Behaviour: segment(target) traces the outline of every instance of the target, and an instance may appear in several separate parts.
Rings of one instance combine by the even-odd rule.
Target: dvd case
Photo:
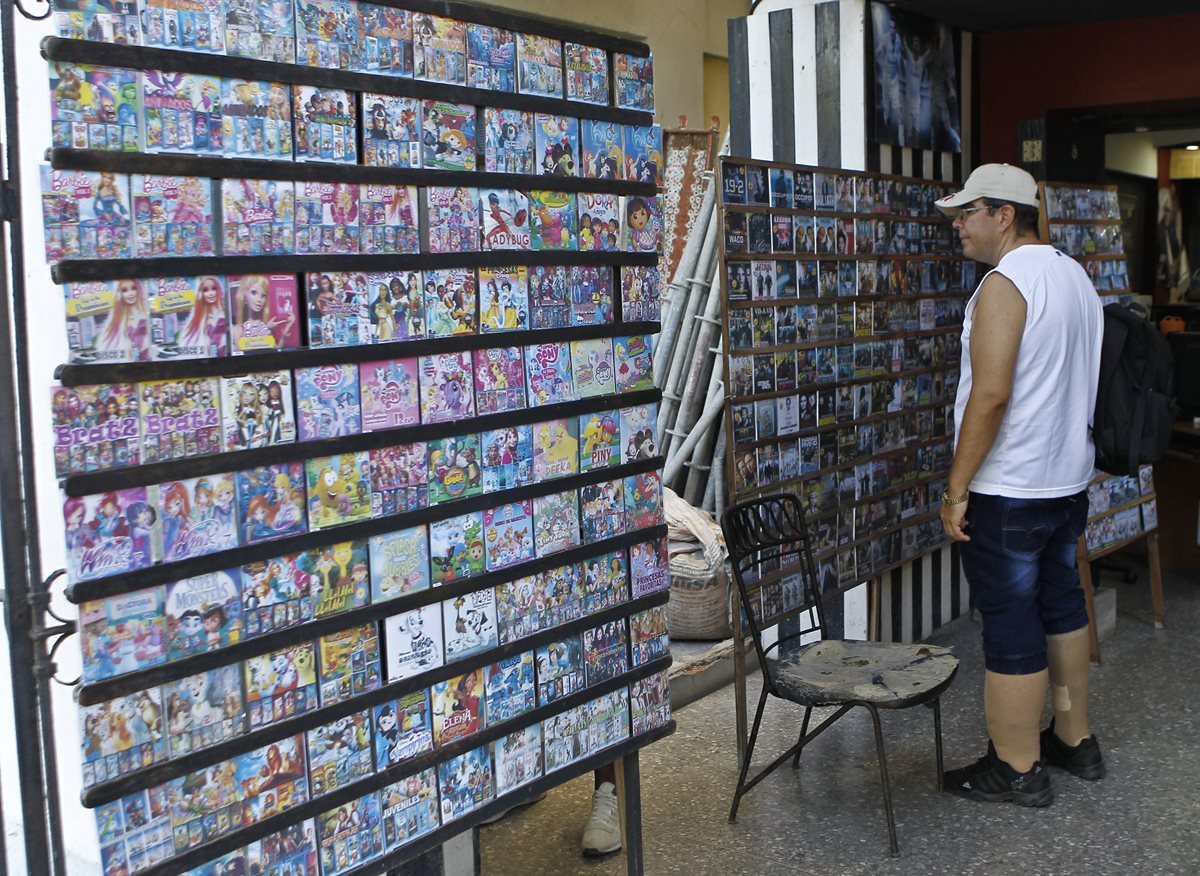
[[[370,166],[401,168],[419,168],[421,164],[421,141],[419,133],[420,101],[414,98],[364,92],[362,96],[362,109],[364,125],[363,138],[363,163]],[[392,10],[406,15],[402,10]]]
[[[352,364],[324,365],[295,369],[297,426],[300,442],[353,435],[363,431],[359,386],[359,367]]]
[[[306,461],[309,529],[316,530],[368,519],[371,513],[371,490],[369,457],[366,450],[323,457],[311,458]]]
[[[529,329],[529,306],[528,269],[523,266],[504,267],[479,267],[480,307],[480,326],[483,333]]]
[[[534,174],[534,146],[533,113],[518,110],[485,107],[483,111],[484,140],[483,144],[484,170],[490,173]]]
[[[231,355],[239,355],[249,352],[296,349],[300,347],[300,330],[299,309],[295,274],[251,274],[226,277]]]
[[[436,354],[419,357],[419,382],[421,397],[421,423],[428,423],[460,421],[475,416],[475,407],[473,391],[473,371],[471,353],[465,352]]]
[[[524,350],[530,407],[574,401],[578,396],[572,372],[570,345],[564,342],[529,345]]]
[[[238,569],[210,573],[166,584],[165,609],[167,655],[169,660],[175,660],[195,654],[222,648],[243,640],[241,577]]]
[[[145,46],[218,54],[225,54],[226,18],[225,4],[219,0],[142,0],[141,7]]]
[[[223,154],[227,157],[245,157],[290,161],[293,157],[292,131],[293,127],[290,85],[285,83],[222,77],[221,82]],[[253,3],[245,3],[243,8],[254,7]]]
[[[428,506],[428,475],[426,446],[423,441],[409,444],[373,449],[369,452],[372,472],[372,516],[387,516]]]
[[[475,577],[485,573],[485,551],[482,516],[481,512],[473,512],[429,523],[430,553],[434,587],[462,578]]]
[[[471,22],[466,24],[467,54],[467,85],[475,88],[499,92],[512,92],[516,90],[516,46],[513,32],[505,29]]]
[[[59,476],[138,465],[142,460],[139,432],[139,386],[126,383],[67,387],[52,387],[51,411],[53,416],[55,474]]]
[[[294,149],[296,161],[316,161],[357,164],[357,94],[348,90],[307,85],[294,85],[293,89]]]
[[[432,702],[434,744],[439,748],[457,740],[464,739],[478,732],[483,727],[484,695],[483,669],[474,669],[466,673],[435,683],[430,690]]]
[[[440,763],[437,768],[441,802],[442,824],[447,824],[490,802],[496,796],[491,758],[490,743],[478,748]]]
[[[162,541],[163,562],[171,562],[230,549],[238,545],[237,510],[234,502],[235,490],[233,474],[218,474],[161,483],[157,489]]]
[[[535,724],[521,730],[513,731],[493,742],[495,756],[497,795],[503,794],[523,786],[541,777],[543,773],[542,733],[540,724]]]
[[[303,461],[293,461],[237,472],[236,477],[241,543],[245,545],[306,532],[305,501],[305,475]]]
[[[82,678],[85,683],[92,683],[163,663],[166,659],[164,606],[164,589],[160,586],[83,603],[79,610],[79,627],[82,662]]]
[[[79,709],[79,716],[84,788],[117,779],[126,774],[165,761],[167,754],[163,723],[161,693],[156,687]]]
[[[419,271],[398,271],[392,272],[369,273],[366,278],[368,293],[368,318],[372,342],[381,343],[396,341],[414,340],[425,336],[424,304]]]
[[[363,35],[356,0],[294,0],[295,18],[295,63],[304,65],[329,69],[353,70],[362,68]]]
[[[620,416],[617,411],[602,411],[580,415],[579,428],[580,471],[591,471],[617,465],[622,462],[622,436],[619,428]]]
[[[543,175],[562,176],[579,176],[577,164],[579,153],[579,122],[576,118],[545,113],[536,113],[534,121],[535,151],[539,165],[538,172]]]
[[[436,603],[409,610],[385,619],[384,628],[386,647],[386,669],[388,682],[392,683],[442,666],[444,659],[443,648],[441,606]]]
[[[541,482],[577,473],[579,469],[579,450],[578,421],[573,417],[541,422],[533,425],[533,482]]]
[[[373,790],[365,795],[321,814],[316,818],[318,845],[322,876],[334,876],[368,862],[382,854],[384,844],[378,792]]]
[[[418,363],[416,358],[405,358],[363,362],[358,365],[358,381],[361,385],[362,413],[362,431],[367,432],[390,429],[416,424],[419,419]]]
[[[295,61],[295,29],[294,10],[290,4],[257,0],[234,0],[226,5],[225,25],[226,29],[225,41],[226,53],[230,55],[290,64]]]
[[[88,149],[110,151],[140,151],[144,145],[139,133],[139,102],[138,73],[128,69],[64,62],[51,62],[49,66],[49,86],[51,97],[52,146],[59,148]]]
[[[582,643],[579,635],[575,634],[536,648],[537,686],[537,703],[543,705],[556,701],[585,688],[585,674]]]
[[[302,563],[302,554],[289,554],[264,561],[247,564],[241,568],[243,605],[242,616],[244,632],[248,639],[280,629],[290,628],[313,618],[313,602],[309,587],[309,576]]]
[[[309,346],[314,347],[348,346],[370,343],[369,294],[367,274],[360,272],[307,273],[308,305],[308,324]]]
[[[166,726],[171,757],[177,757],[245,734],[247,725],[243,701],[241,672],[238,664],[230,664],[167,683],[161,691],[165,702]],[[139,697],[150,693],[142,692]]]
[[[223,255],[258,255],[289,254],[294,251],[294,184],[288,181],[227,178],[222,180],[223,227]]]
[[[490,727],[516,718],[532,710],[536,705],[534,655],[531,650],[504,658],[487,666],[485,670],[485,686],[486,706],[484,711],[486,726]]]
[[[414,75],[416,79],[456,85],[467,85],[466,31],[464,22],[437,15],[421,13],[413,13],[414,48]]]
[[[432,722],[429,690],[422,688],[403,695],[397,700],[391,700],[371,709],[375,736],[374,742],[376,769],[381,771],[418,755],[431,751],[433,747]]]
[[[226,304],[225,277],[207,275],[195,277],[162,277],[149,280],[150,338],[154,360],[188,359],[229,356],[229,332]]]
[[[475,132],[477,108],[469,104],[452,103],[434,99],[426,99],[421,104],[421,120],[422,166],[428,169],[471,171],[475,170],[476,148]]]
[[[318,707],[316,664],[316,653],[314,643],[309,642],[270,653],[248,658],[244,663],[245,696],[251,730],[270,725],[286,718],[306,713]]]
[[[608,105],[610,98],[609,73],[609,64],[607,52],[602,49],[569,42],[564,43],[566,69],[565,74],[566,98],[570,100],[599,105]]]
[[[579,512],[576,492],[572,490],[534,498],[533,503],[535,543],[538,557],[543,557],[579,546],[581,542]]]
[[[521,347],[494,347],[473,352],[476,409],[479,415],[523,409],[526,402],[523,358]]]
[[[436,768],[429,767],[401,781],[386,786],[380,790],[384,836],[387,851],[391,852],[441,826]]]
[[[533,456],[532,426],[525,425],[485,431],[481,435],[482,467],[482,486],[484,494],[526,485],[533,482],[532,460]]]
[[[642,183],[655,183],[660,189],[663,185],[664,153],[662,129],[659,124],[644,126],[622,126],[623,136],[625,168],[624,179]]]
[[[433,505],[462,498],[474,497],[481,493],[480,447],[478,433],[471,433],[428,441],[429,479],[429,504]]]
[[[394,185],[377,183],[364,183],[360,185],[359,208],[360,251],[364,254],[416,254],[420,247],[420,232],[417,214],[417,190],[415,186]],[[416,272],[409,272],[409,278],[416,276]]]
[[[570,341],[572,371],[577,395],[580,399],[613,394],[615,390],[615,380],[612,341],[608,338]]]
[[[129,257],[132,250],[132,234],[129,181],[128,175],[105,171],[99,172],[59,170],[44,166],[40,168],[41,197],[46,258],[48,262],[54,263],[64,259],[81,258],[116,259]]]
[[[425,189],[426,199],[426,226],[428,233],[429,253],[478,252],[480,240],[478,204],[478,188],[431,186]]]
[[[150,360],[148,300],[145,281],[126,279],[113,281],[87,281],[63,284],[66,329],[71,363],[78,364],[134,362]]]
[[[446,600],[442,604],[446,663],[450,663],[497,647],[497,628],[495,598],[491,587]]]
[[[480,189],[480,214],[482,218],[482,250],[529,250],[531,245],[529,221],[529,200],[522,192],[505,189]]]
[[[430,588],[430,567],[428,534],[425,524],[408,528],[370,537],[369,546],[371,589],[371,603],[378,603]]]
[[[531,500],[523,500],[483,511],[483,520],[487,571],[495,571],[522,562],[534,559],[533,520]]]
[[[516,32],[518,78],[519,93],[554,98],[563,97],[563,44],[558,40],[538,35]]]
[[[371,718],[369,710],[361,710],[309,730],[306,734],[308,765],[308,778],[312,798],[343,787],[374,773]]]
[[[211,181],[197,177],[136,174],[131,175],[131,196],[133,207],[134,256],[141,258],[167,256],[179,257],[208,256],[214,254],[213,231],[213,210]]]
[[[295,250],[297,254],[356,254],[359,250],[359,185],[351,183],[306,182],[295,182]]]
[[[319,640],[320,680],[320,700],[323,707],[378,689],[382,684],[382,676],[377,625],[373,622],[324,636]]]
[[[221,378],[221,388],[224,444],[227,451],[250,449],[294,442],[296,438],[296,425],[291,387],[293,374],[285,369]]]
[[[60,37],[70,39],[80,39],[120,45],[140,45],[142,41],[137,4],[134,0],[60,0],[52,5],[55,33]]]
[[[188,73],[147,70],[140,73],[138,78],[146,152],[170,152],[208,156],[220,156],[225,152],[223,122],[221,79],[217,77]]]
[[[655,108],[654,96],[653,55],[645,57],[622,53],[614,53],[614,67],[616,102],[617,108],[648,112],[654,112]]]
[[[566,268],[562,266],[548,266],[537,265],[529,267],[529,284],[531,307],[531,328],[563,328],[572,325],[572,296]]]
[[[410,78],[413,74],[413,13],[404,9],[359,1],[358,7],[363,47],[360,66],[354,68],[369,73],[377,73]]]

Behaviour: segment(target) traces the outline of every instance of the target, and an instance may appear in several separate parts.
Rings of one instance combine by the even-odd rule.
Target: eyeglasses
[[[959,210],[956,217],[965,220],[968,215],[981,210],[987,210],[989,215],[997,209],[997,207],[986,205],[982,205],[982,206],[963,208]]]

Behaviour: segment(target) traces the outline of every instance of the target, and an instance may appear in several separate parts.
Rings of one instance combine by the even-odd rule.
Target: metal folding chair
[[[872,717],[892,855],[899,853],[879,710],[901,709],[927,703],[933,707],[938,792],[942,790],[943,759],[939,699],[954,677],[959,661],[946,648],[922,644],[899,644],[826,639],[820,587],[801,504],[796,495],[782,494],[745,501],[727,509],[721,521],[744,616],[743,625],[753,638],[763,683],[730,814],[733,823],[743,796],[790,757],[797,768],[803,748],[854,707],[863,706]],[[805,707],[799,740],[754,777],[747,778],[766,702],[772,696]],[[796,617],[801,618],[797,626],[764,649],[762,629]],[[809,731],[813,708],[832,707],[836,710]],[[792,640],[814,636],[820,638],[801,644]],[[772,654],[788,641],[794,645]]]

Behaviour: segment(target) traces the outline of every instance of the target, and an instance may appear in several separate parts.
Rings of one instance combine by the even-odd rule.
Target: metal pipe
[[[714,460],[712,472],[712,479],[714,483],[714,511],[716,518],[720,520],[726,505],[726,495],[725,490],[726,476],[725,459],[728,452],[727,443],[727,432],[723,426],[719,431],[717,443],[714,453]]]
[[[41,605],[33,590],[42,583],[34,467],[28,353],[28,326],[25,302],[25,268],[21,197],[17,70],[15,54],[15,0],[4,0],[0,13],[0,67],[4,74],[4,107],[6,136],[4,192],[0,213],[9,227],[9,264],[5,266],[0,253],[0,276],[4,277],[6,300],[0,308],[0,446],[0,520],[0,544],[5,574],[4,614],[9,641],[14,722],[21,740],[16,750],[27,872],[38,875],[63,873],[64,859],[59,821],[57,776],[55,768],[48,676],[36,669],[45,665]]]
[[[717,440],[717,431],[723,428],[723,424],[719,419],[715,429],[711,428],[706,431],[702,439],[697,445],[691,457],[690,468],[684,491],[685,501],[694,504],[702,495],[707,493],[707,484],[712,482],[713,451]],[[723,358],[720,345],[713,349],[715,354],[709,382],[711,396],[714,384],[719,385],[723,388]]]
[[[697,226],[689,240],[689,245],[694,238],[699,241],[699,251],[696,259],[686,266],[692,268],[685,275],[682,271],[683,265],[676,275],[670,300],[663,314],[660,347],[660,358],[653,361],[657,373],[665,367],[674,348],[680,323],[679,318],[692,294],[692,286],[698,275],[705,270],[707,254],[715,244],[715,238],[718,230],[715,226],[716,219],[715,196],[709,197],[716,187],[711,181],[706,192],[705,204],[712,204],[705,213],[699,214]]]
[[[669,363],[663,383],[664,397],[660,407],[656,432],[658,436],[660,448],[664,445],[664,437],[676,418],[678,395],[678,387],[693,328],[694,317],[699,307],[701,289],[707,287],[713,275],[717,241],[719,237],[717,223],[710,223],[706,235],[696,276],[691,278],[688,297],[680,318],[673,324],[676,334],[670,341],[673,345],[669,355]]]
[[[668,447],[668,455],[691,429],[696,420],[700,406],[700,391],[707,386],[711,392],[711,386],[700,382],[708,362],[713,335],[720,333],[720,314],[722,286],[720,275],[720,264],[719,259],[708,293],[703,315],[696,317],[688,349],[692,358],[681,374],[679,391],[680,399],[674,427],[670,432],[671,440],[663,445]]]
[[[668,484],[672,483],[681,471],[685,460],[690,456],[706,430],[712,427],[713,423],[720,417],[724,407],[724,394],[722,386],[720,392],[714,393],[709,397],[702,415],[681,445],[667,461],[663,473],[663,482]]]

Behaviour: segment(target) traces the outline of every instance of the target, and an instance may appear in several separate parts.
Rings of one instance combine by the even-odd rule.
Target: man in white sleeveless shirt
[[[975,169],[961,191],[937,201],[938,208],[954,218],[965,256],[996,267],[984,277],[966,308],[962,338],[963,358],[955,410],[956,446],[941,514],[945,532],[958,542],[974,605],[982,613],[985,666],[984,710],[990,739],[987,754],[970,766],[946,772],[945,785],[950,792],[976,800],[1046,807],[1054,800],[1047,765],[1092,781],[1105,774],[1100,749],[1088,726],[1087,700],[1089,653],[1085,604],[1075,563],[1076,543],[1085,526],[1094,455],[1090,428],[1097,390],[1103,323],[1100,301],[1084,270],[1074,260],[1038,240],[1038,200],[1035,180],[1021,168],[991,163]],[[1038,733],[1048,684],[1054,713],[1050,726]]]

